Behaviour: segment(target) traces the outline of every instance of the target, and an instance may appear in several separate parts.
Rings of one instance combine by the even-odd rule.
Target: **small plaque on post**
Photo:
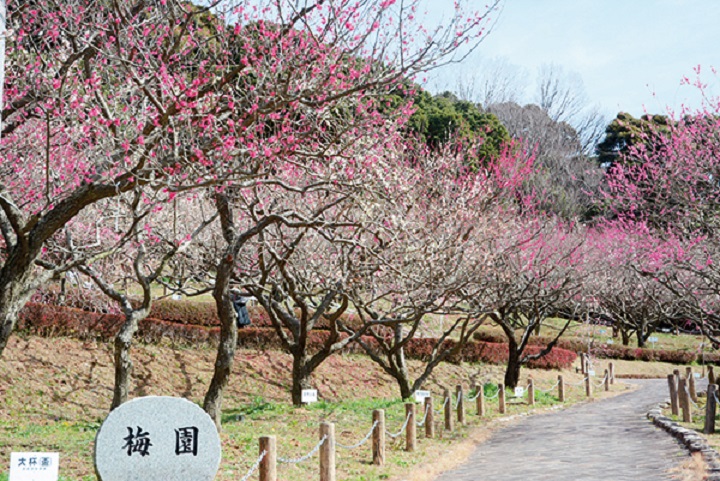
[[[316,389],[305,389],[301,391],[301,402],[304,404],[309,404],[314,403],[318,401],[318,394]]]
[[[595,376],[595,371],[593,370],[589,370],[588,372],[588,376],[593,377]]]
[[[524,387],[517,387],[514,389],[514,393],[515,397],[520,397],[524,396]]]
[[[35,452],[12,452],[9,476],[8,481],[57,481],[58,477],[59,459],[59,453]]]
[[[427,398],[431,397],[431,395],[430,391],[424,390],[418,390],[414,392],[414,399],[416,403],[421,403],[423,402],[425,398]]]

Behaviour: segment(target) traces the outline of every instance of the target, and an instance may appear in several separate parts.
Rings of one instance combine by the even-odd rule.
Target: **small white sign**
[[[599,332],[601,333],[599,334],[605,334],[606,332],[606,330],[605,329],[601,329]]]
[[[420,403],[425,401],[423,399],[431,397],[431,395],[430,391],[424,390],[418,390],[414,392],[414,398],[416,403]]]
[[[614,343],[615,342],[611,339],[608,339],[606,342],[607,345],[613,345]]]
[[[33,452],[12,452],[9,479],[8,481],[57,481],[59,469],[59,453]]]
[[[178,300],[176,301],[182,300],[182,295],[178,293],[173,293],[171,297],[172,300]]]
[[[653,344],[658,342],[658,337],[654,336],[652,336],[648,338],[649,343],[650,342],[653,343]]]
[[[593,377],[595,376],[595,371],[593,370],[589,370],[588,372],[588,376]]]
[[[697,379],[701,378],[701,374],[696,372],[694,374],[693,372],[693,377]]]
[[[515,397],[520,397],[524,396],[524,387],[517,387],[514,389],[514,393]]]
[[[316,389],[307,389],[301,391],[301,403],[306,404],[314,403],[318,401],[318,394]]]

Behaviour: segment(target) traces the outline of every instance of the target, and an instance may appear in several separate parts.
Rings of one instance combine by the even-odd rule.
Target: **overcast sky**
[[[526,101],[532,101],[536,91],[534,76],[539,66],[552,63],[562,66],[566,71],[575,72],[581,77],[590,103],[598,105],[610,117],[623,110],[638,116],[646,110],[651,113],[666,112],[666,105],[678,110],[685,101],[693,107],[700,107],[694,88],[680,85],[683,76],[694,77],[693,68],[702,64],[704,80],[714,86],[714,94],[720,94],[720,80],[709,71],[712,66],[720,68],[720,0],[504,0],[493,30],[476,52],[458,68],[443,71],[435,75],[430,84],[431,89],[453,89],[458,72],[468,75],[482,75],[482,66],[490,61],[499,59],[528,74]],[[426,0],[432,17],[440,16],[453,6],[452,0]],[[469,3],[484,4],[485,0],[465,0]]]

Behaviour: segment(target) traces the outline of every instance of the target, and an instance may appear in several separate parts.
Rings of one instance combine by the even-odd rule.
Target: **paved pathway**
[[[687,457],[687,452],[668,434],[654,427],[644,416],[649,408],[666,398],[667,381],[661,380],[637,381],[641,386],[638,390],[597,402],[574,406],[562,411],[529,417],[498,431],[486,442],[478,446],[466,463],[456,470],[444,473],[435,481],[627,481],[660,481],[674,479],[667,472],[669,468],[676,466]]]

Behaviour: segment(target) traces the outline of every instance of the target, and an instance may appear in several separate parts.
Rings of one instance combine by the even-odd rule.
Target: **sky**
[[[701,107],[696,87],[680,85],[683,77],[696,78],[694,68],[700,65],[702,78],[716,95],[720,95],[720,77],[711,73],[711,66],[720,69],[720,0],[504,0],[492,31],[473,54],[460,65],[434,73],[428,86],[432,90],[452,90],[457,83],[457,76],[482,76],[489,62],[507,64],[527,84],[525,103],[535,100],[537,70],[544,64],[557,64],[567,73],[573,73],[581,78],[589,104],[612,118],[621,110],[637,116],[646,113],[665,113],[669,107],[678,112],[683,104],[693,109]],[[453,2],[449,0],[426,0],[430,19],[451,15]],[[471,5],[485,4],[487,0],[464,0]]]

